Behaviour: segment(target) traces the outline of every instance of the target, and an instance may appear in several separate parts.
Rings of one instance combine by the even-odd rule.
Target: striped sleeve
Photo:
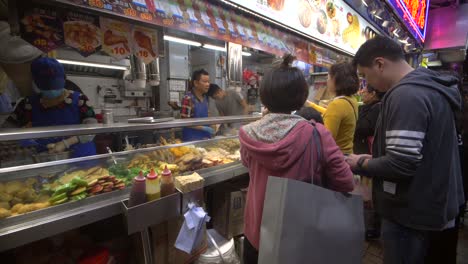
[[[424,157],[423,153],[427,129],[431,119],[430,114],[429,105],[424,96],[416,96],[413,91],[415,87],[401,87],[396,91],[392,92],[391,97],[387,98],[385,104],[382,117],[384,125],[385,131],[384,135],[379,135],[378,142],[385,142],[385,154],[368,162],[368,170],[369,174],[375,177],[379,177],[389,181],[408,178],[413,176],[420,165]]]
[[[386,150],[389,155],[393,155],[397,157],[405,158],[410,159],[414,159],[418,161],[422,160],[423,155],[422,154],[423,141],[425,136],[424,132],[405,130],[392,130],[390,131],[386,131]]]

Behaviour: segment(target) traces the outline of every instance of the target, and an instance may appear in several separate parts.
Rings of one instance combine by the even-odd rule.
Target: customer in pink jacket
[[[322,164],[318,164],[316,154],[315,145],[312,137],[313,133],[313,126],[307,121],[298,115],[291,115],[292,111],[299,109],[303,106],[308,96],[308,86],[302,73],[299,69],[290,66],[294,58],[290,55],[286,55],[281,66],[266,73],[260,87],[260,96],[262,103],[269,109],[269,114],[265,115],[262,119],[241,128],[240,132],[241,152],[242,163],[249,169],[250,181],[246,203],[244,232],[246,239],[244,243],[244,264],[257,263],[260,237],[260,229],[268,176],[274,175],[306,182],[310,182],[313,176],[319,183],[322,175],[326,182],[320,185],[333,190],[343,192],[351,192],[354,187],[353,175],[342,153],[336,144],[330,132],[322,125],[317,123],[315,125],[321,137],[323,156]],[[319,175],[312,175],[318,165]]]

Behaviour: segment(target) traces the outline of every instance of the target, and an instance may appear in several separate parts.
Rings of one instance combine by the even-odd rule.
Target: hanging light
[[[226,52],[226,47],[212,45],[210,44],[203,44],[203,48],[219,51]]]
[[[170,41],[174,42],[188,45],[195,46],[199,47],[203,45],[199,42],[197,42],[180,38],[175,37],[166,35],[164,36],[164,40]]]

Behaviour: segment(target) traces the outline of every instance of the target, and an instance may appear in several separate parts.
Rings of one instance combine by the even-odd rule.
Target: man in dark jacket
[[[431,232],[442,230],[453,226],[461,204],[464,202],[461,170],[454,114],[461,106],[461,99],[457,86],[456,78],[440,75],[427,69],[421,68],[415,70],[406,62],[401,47],[391,39],[378,36],[362,45],[356,54],[354,61],[360,74],[371,85],[381,92],[387,92],[383,99],[381,114],[377,124],[372,157],[368,155],[350,155],[347,160],[351,167],[361,174],[366,174],[373,178],[374,184],[373,197],[376,209],[382,217],[382,233],[384,245],[384,264],[411,263],[424,263]]]

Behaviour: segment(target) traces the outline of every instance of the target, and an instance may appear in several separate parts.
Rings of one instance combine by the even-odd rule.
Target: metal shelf
[[[19,129],[0,129],[0,141],[6,141],[54,137],[59,137],[81,135],[90,135],[106,133],[152,130],[187,127],[202,125],[209,125],[231,123],[235,123],[254,122],[262,117],[258,115],[255,116],[249,115],[247,116],[237,116],[221,117],[201,118],[177,119],[172,121],[160,123],[148,124],[125,123],[103,124],[87,124],[60,126],[42,127]]]
[[[113,192],[99,195],[75,202],[68,203],[14,217],[0,220],[0,252],[24,245],[39,240],[93,223],[104,219],[123,214],[122,205],[122,201],[128,199],[130,189],[128,187],[126,190]],[[205,178],[205,187],[243,175],[247,173],[247,169],[238,161],[233,163],[198,171],[201,176]]]

